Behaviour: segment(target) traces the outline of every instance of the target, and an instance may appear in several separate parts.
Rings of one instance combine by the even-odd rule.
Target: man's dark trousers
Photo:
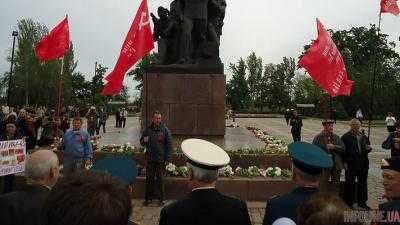
[[[368,174],[368,170],[346,170],[345,173],[345,184],[346,188],[345,199],[346,203],[351,207],[356,201],[359,205],[365,205],[368,198],[367,183]],[[355,181],[357,177],[357,184]],[[357,196],[356,193],[356,188],[357,190]]]
[[[293,129],[291,133],[292,133],[293,140],[294,142],[301,141],[301,131],[294,130]]]
[[[155,197],[160,201],[164,201],[164,191],[163,178],[165,171],[165,162],[150,161],[147,163],[146,172],[146,187],[145,200],[147,201],[151,200]]]

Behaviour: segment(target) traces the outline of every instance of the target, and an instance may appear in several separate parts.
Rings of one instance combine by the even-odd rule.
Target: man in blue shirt
[[[93,157],[93,153],[91,143],[90,135],[88,132],[81,129],[82,119],[77,117],[73,119],[73,129],[66,132],[63,137],[60,149],[63,154],[63,168],[64,174],[70,174],[76,171],[85,167],[90,162]]]

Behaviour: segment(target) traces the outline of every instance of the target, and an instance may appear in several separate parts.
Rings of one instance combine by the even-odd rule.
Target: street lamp
[[[11,83],[13,71],[14,56],[15,44],[16,37],[18,36],[18,31],[13,31],[12,34],[13,38],[12,51],[11,62],[9,78],[8,84],[7,95],[7,106],[10,106],[10,93]]]

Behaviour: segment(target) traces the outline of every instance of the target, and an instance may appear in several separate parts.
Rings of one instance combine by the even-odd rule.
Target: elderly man
[[[331,168],[333,164],[332,159],[320,148],[311,144],[303,142],[294,142],[288,146],[289,150],[289,154],[292,158],[293,170],[293,180],[298,187],[288,194],[287,194],[273,198],[267,201],[263,225],[270,225],[280,218],[288,218],[294,221],[297,219],[297,208],[304,202],[314,194],[319,192],[320,177],[323,169]]]
[[[57,182],[59,175],[59,162],[56,154],[48,150],[40,150],[31,154],[26,160],[25,175],[27,183],[27,187],[23,191],[13,192],[0,196],[0,216],[2,225],[41,225],[41,218],[42,206],[46,197],[47,197],[50,190]]]
[[[329,190],[332,186],[334,192],[339,193],[340,178],[342,169],[344,169],[343,161],[342,157],[345,153],[345,146],[343,142],[340,137],[333,132],[334,128],[333,129],[334,120],[324,120],[322,123],[323,127],[323,131],[315,136],[312,143],[323,149],[327,153],[331,156],[333,161],[334,165],[331,169],[324,170],[321,179],[321,187],[324,191]],[[329,177],[333,183],[333,186],[329,185]]]
[[[347,166],[345,172],[345,199],[347,204],[352,208],[355,201],[355,196],[359,207],[369,210],[370,209],[366,204],[368,197],[367,182],[369,166],[368,153],[372,152],[371,151],[370,142],[367,136],[360,131],[361,123],[358,119],[351,119],[350,124],[351,129],[346,133],[341,138],[345,146],[344,162],[345,162]],[[357,193],[354,192],[357,187]],[[357,177],[357,185],[355,181]]]
[[[155,192],[159,193],[158,194],[158,203],[161,207],[164,203],[164,198],[163,175],[164,177],[166,163],[169,159],[170,155],[172,152],[172,139],[171,134],[169,130],[166,125],[162,123],[162,117],[160,112],[156,111],[153,114],[152,122],[150,126],[144,131],[140,140],[141,145],[146,147],[146,157],[147,161],[146,174],[146,189],[145,200],[144,205],[147,206],[152,200],[155,196]]]
[[[249,225],[251,224],[246,203],[238,199],[227,196],[220,193],[215,188],[218,175],[218,169],[228,164],[230,159],[226,152],[216,145],[206,141],[198,139],[189,139],[182,142],[181,147],[184,154],[188,159],[188,186],[192,191],[185,199],[177,201],[161,209],[159,225],[190,225],[199,224],[218,225],[222,224],[237,225]]]
[[[82,119],[78,117],[73,119],[73,129],[66,132],[63,137],[61,144],[60,149],[63,154],[63,174],[69,174],[83,169],[91,163],[91,159],[93,158],[93,154],[91,142],[90,135],[89,133],[81,129],[82,123]]]
[[[378,223],[382,225],[385,224],[398,224],[398,217],[394,216],[400,214],[400,157],[389,158],[391,159],[382,160],[382,171],[384,191],[385,191],[384,196],[388,201],[385,203],[379,205],[379,210],[383,213],[384,217],[383,220],[387,220],[389,213],[392,220],[397,218],[397,221],[393,221],[393,223]]]

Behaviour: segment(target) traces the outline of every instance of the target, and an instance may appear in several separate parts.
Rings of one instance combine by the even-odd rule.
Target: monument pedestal
[[[203,135],[225,135],[225,101],[226,87],[224,74],[200,74],[161,72],[151,70],[145,73],[143,79],[143,90],[142,97],[143,101],[142,110],[142,125],[148,127],[151,123],[152,113],[157,110],[161,112],[163,120],[174,135],[202,136]]]

